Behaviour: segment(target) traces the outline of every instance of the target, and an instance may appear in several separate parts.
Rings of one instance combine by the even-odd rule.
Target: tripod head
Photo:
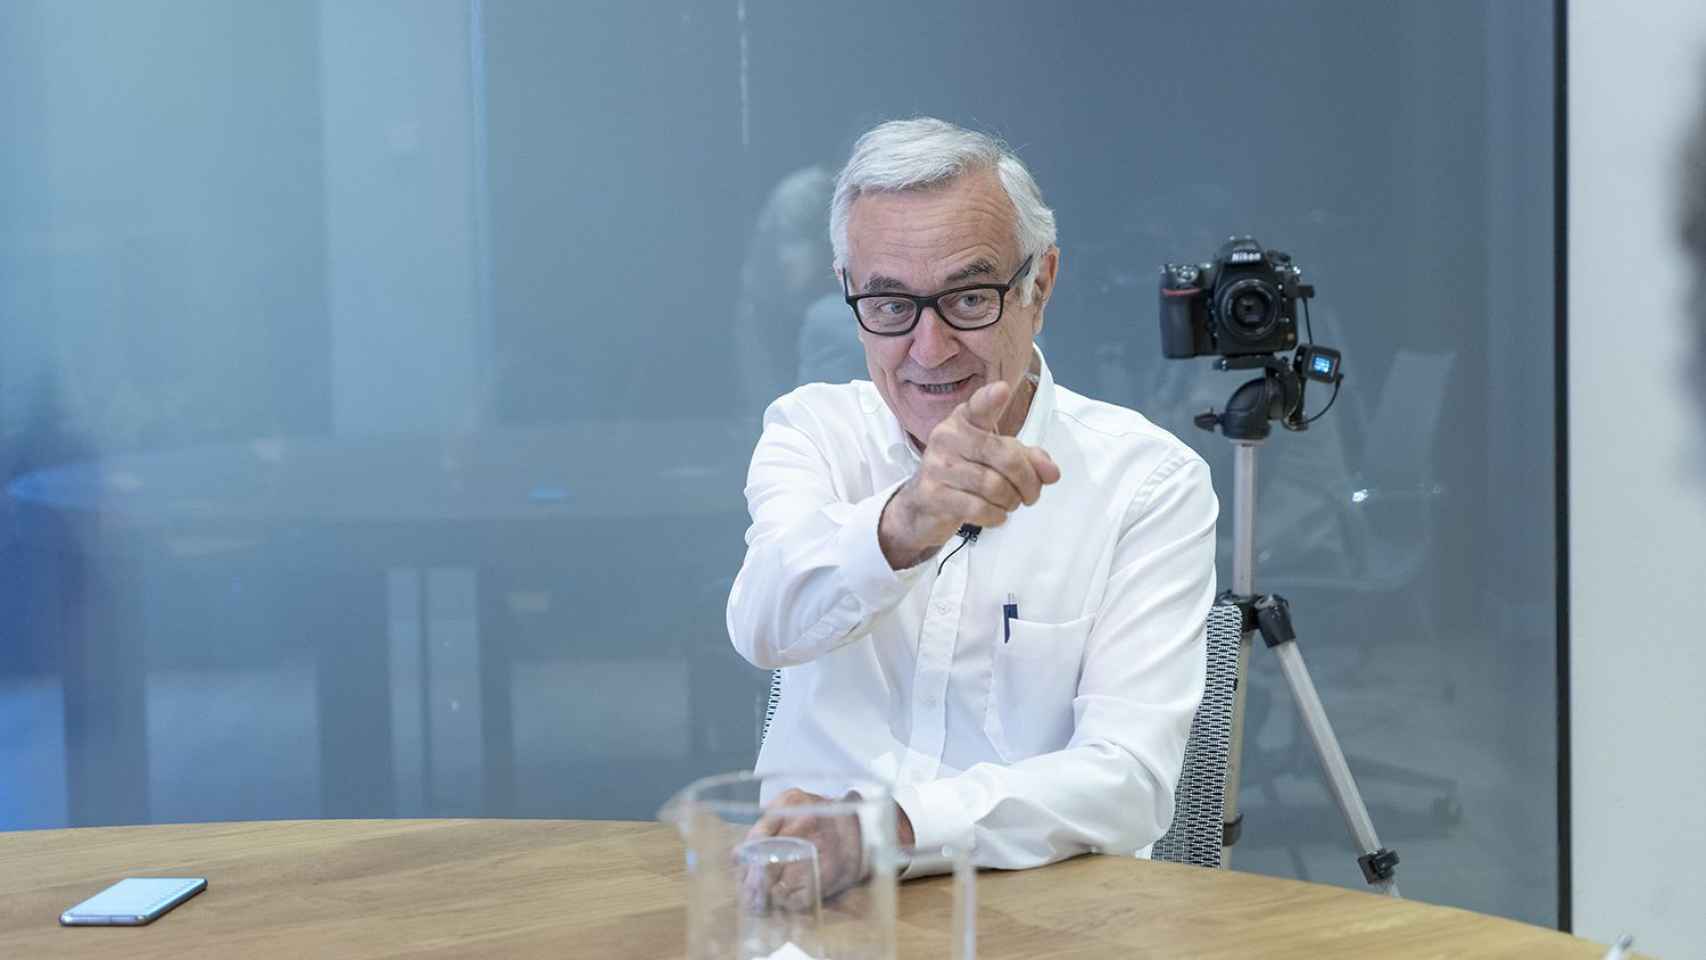
[[[1313,285],[1302,282],[1302,271],[1287,253],[1264,248],[1249,235],[1230,238],[1210,263],[1162,265],[1159,289],[1162,354],[1173,359],[1215,355],[1217,370],[1260,369],[1263,375],[1242,385],[1231,397],[1222,413],[1211,410],[1193,419],[1198,428],[1220,432],[1234,441],[1260,442],[1270,434],[1269,422],[1277,421],[1288,430],[1301,431],[1330,408],[1339,391],[1339,351],[1315,345],[1307,305],[1316,293]],[[1304,418],[1303,409],[1307,379],[1334,384],[1333,399],[1314,417]],[[1300,344],[1297,317],[1300,302],[1308,339]],[[1277,352],[1297,347],[1289,362]]]
[[[1272,354],[1219,357],[1214,366],[1219,370],[1260,369],[1263,375],[1248,381],[1234,391],[1221,412],[1217,413],[1212,409],[1196,416],[1193,421],[1198,428],[1210,431],[1218,430],[1228,439],[1251,442],[1265,440],[1271,431],[1270,423],[1277,421],[1288,430],[1301,431],[1330,408],[1332,401],[1312,418],[1303,416],[1306,386],[1309,380],[1333,384],[1335,398],[1344,375],[1339,371],[1341,356],[1339,351],[1309,343],[1301,346],[1289,360]]]

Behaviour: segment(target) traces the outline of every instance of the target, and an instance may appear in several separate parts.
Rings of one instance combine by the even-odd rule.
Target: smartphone
[[[146,925],[208,887],[206,878],[126,878],[64,912],[60,918],[61,925]]]

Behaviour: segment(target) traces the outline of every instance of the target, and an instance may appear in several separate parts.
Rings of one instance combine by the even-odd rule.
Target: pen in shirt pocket
[[[1011,622],[1018,617],[1018,607],[1014,593],[1008,593],[1006,602],[1003,606],[1004,643],[1010,642],[1011,634]]]

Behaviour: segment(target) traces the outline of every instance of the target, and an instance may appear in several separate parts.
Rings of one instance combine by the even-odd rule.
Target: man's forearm
[[[829,652],[855,636],[874,617],[888,610],[904,596],[917,574],[893,570],[880,548],[877,531],[881,512],[894,491],[884,490],[856,503],[833,503],[801,515],[790,524],[755,525],[755,534],[730,594],[727,615],[728,631],[737,650],[754,665],[767,669],[801,664]]]
[[[1016,870],[1039,866],[1092,850],[1129,854],[1151,843],[1164,832],[1171,816],[1172,786],[1128,753],[1108,743],[1081,745],[1008,765],[980,764],[956,776],[900,788],[896,793],[918,847],[949,846],[973,850],[979,866]]]
[[[914,482],[910,480],[898,488],[883,509],[878,526],[878,541],[884,557],[892,569],[899,571],[915,567],[939,550],[945,540],[932,543],[924,542],[918,535],[917,511],[907,494]]]

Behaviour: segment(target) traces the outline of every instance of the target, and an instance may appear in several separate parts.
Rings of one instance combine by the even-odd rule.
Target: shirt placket
[[[964,544],[965,548],[948,560],[932,584],[919,637],[913,685],[911,735],[907,760],[899,775],[901,783],[920,782],[935,779],[938,775],[945,744],[947,701],[947,690],[966,592],[971,544]]]

